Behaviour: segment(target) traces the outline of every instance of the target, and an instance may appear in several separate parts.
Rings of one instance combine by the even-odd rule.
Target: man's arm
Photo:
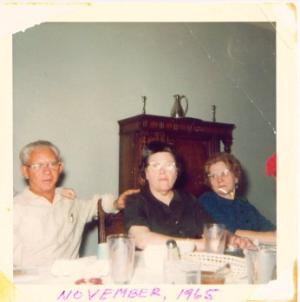
[[[117,200],[113,194],[101,194],[103,195],[95,194],[90,200],[78,200],[74,191],[70,189],[61,189],[61,195],[67,198],[75,201],[80,207],[80,216],[87,222],[97,218],[98,214],[98,202],[101,198],[101,203],[103,210],[106,214],[117,214],[125,205],[125,201],[128,196],[139,191],[134,189],[123,192]],[[64,190],[64,196],[62,192]],[[74,199],[71,198],[73,195]]]
[[[125,207],[126,202],[126,198],[130,195],[140,192],[140,189],[131,189],[124,191],[119,197],[118,199],[114,201],[114,208],[119,209],[124,209]]]
[[[131,189],[124,191],[117,199],[111,194],[105,194],[101,196],[102,202],[102,207],[104,211],[104,212],[109,214],[111,213],[115,214],[119,212],[119,210],[123,209],[125,208],[126,200],[128,196],[139,192],[141,190],[137,189]]]

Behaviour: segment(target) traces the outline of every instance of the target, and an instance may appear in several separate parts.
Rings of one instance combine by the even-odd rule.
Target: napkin
[[[51,268],[51,274],[58,277],[63,276],[86,278],[97,277],[104,276],[108,274],[109,268],[108,260],[98,260],[94,255],[89,257],[84,257],[76,259],[62,259],[56,260],[53,264]]]

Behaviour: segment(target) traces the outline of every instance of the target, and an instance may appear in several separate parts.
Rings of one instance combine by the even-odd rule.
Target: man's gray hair
[[[28,163],[30,156],[32,152],[33,151],[38,148],[44,147],[49,148],[54,152],[57,157],[59,161],[61,161],[60,152],[58,148],[54,144],[49,141],[41,140],[37,140],[26,145],[22,148],[19,154],[19,157],[22,164],[25,165]]]

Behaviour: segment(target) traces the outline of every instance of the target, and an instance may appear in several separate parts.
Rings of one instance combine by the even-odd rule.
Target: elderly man
[[[108,194],[101,195],[96,195],[90,200],[84,201],[76,198],[70,194],[70,196],[60,188],[56,188],[59,177],[63,170],[63,165],[60,155],[59,149],[53,144],[47,141],[35,141],[25,146],[20,152],[21,168],[21,172],[28,183],[28,187],[21,193],[14,197],[14,266],[19,267],[31,267],[51,264],[54,260],[62,258],[77,258],[85,224],[97,216],[97,201],[102,197],[102,207],[106,213],[113,213],[124,207],[126,195],[137,191],[135,190],[129,190],[120,195],[119,199],[115,201],[112,195]]]

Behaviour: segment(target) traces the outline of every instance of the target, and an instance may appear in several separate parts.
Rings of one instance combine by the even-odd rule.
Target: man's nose
[[[49,165],[50,164],[47,164],[43,165],[42,169],[43,173],[51,173],[51,169]]]

